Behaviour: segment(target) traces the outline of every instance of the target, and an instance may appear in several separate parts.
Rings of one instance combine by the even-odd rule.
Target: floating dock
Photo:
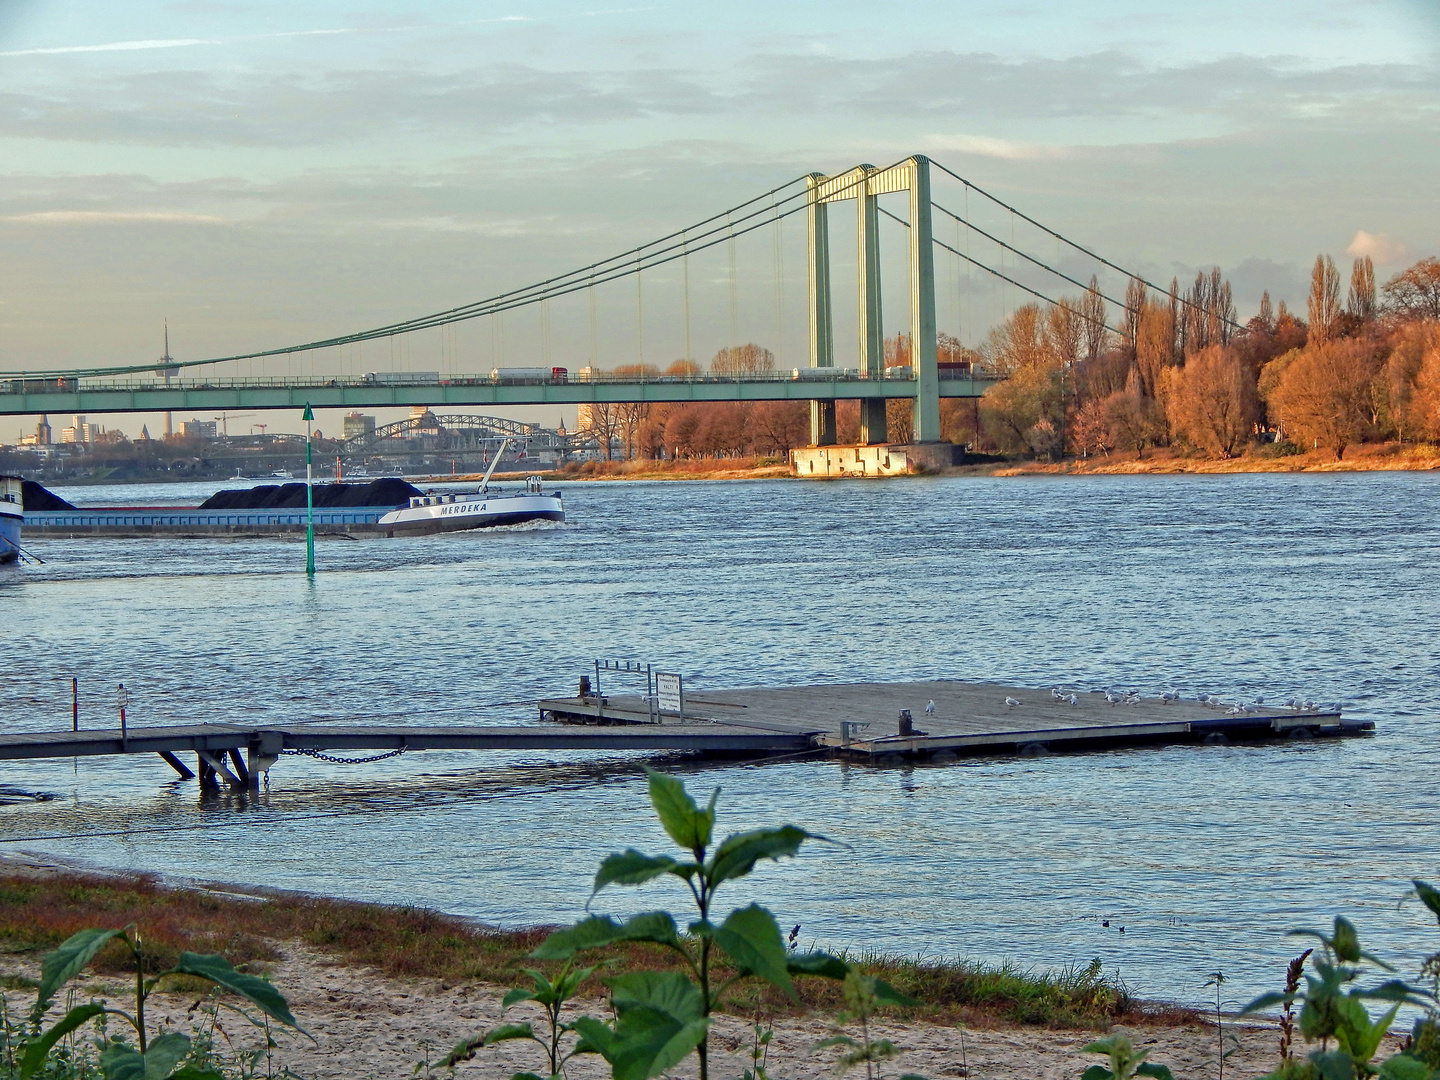
[[[943,680],[887,684],[847,684],[691,692],[683,697],[684,717],[658,714],[654,702],[642,696],[581,697],[540,700],[541,723],[487,726],[247,725],[217,723],[155,727],[0,734],[0,761],[158,754],[184,779],[198,778],[203,786],[253,789],[282,756],[301,754],[341,764],[356,762],[327,753],[377,752],[382,756],[422,750],[678,751],[717,755],[786,755],[828,753],[881,763],[909,760],[951,761],[961,755],[1018,753],[1025,756],[1161,743],[1205,743],[1356,736],[1373,731],[1373,722],[1344,719],[1338,710],[1244,707],[1132,697],[1113,702],[1102,692],[1074,692],[1075,702],[1056,700],[1050,691]],[[179,753],[195,753],[196,771],[180,761]]]
[[[1345,720],[1338,710],[1224,706],[1132,696],[1113,704],[1103,691],[1062,690],[1067,700],[1056,700],[1051,691],[992,684],[939,680],[888,684],[863,683],[695,692],[684,697],[684,720],[809,736],[815,745],[863,758],[948,756],[1018,752],[1035,756],[1055,750],[1077,750],[1156,743],[1205,743],[1359,735],[1373,730],[1373,722]],[[593,697],[540,700],[541,718],[564,724],[657,724],[653,707],[642,697],[611,696],[602,700]]]

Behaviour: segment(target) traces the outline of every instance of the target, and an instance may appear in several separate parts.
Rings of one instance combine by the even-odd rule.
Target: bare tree
[[[1377,294],[1373,263],[1369,256],[1354,259],[1346,308],[1351,316],[1362,324],[1374,320],[1377,308]]]
[[[756,402],[750,411],[749,432],[753,449],[777,455],[786,454],[790,450],[806,444],[809,438],[809,421],[808,410],[804,402],[778,401]]]
[[[754,343],[749,343],[739,346],[728,346],[720,349],[710,361],[710,372],[717,374],[759,374],[773,371],[775,358],[773,352]]]
[[[1311,344],[1322,344],[1332,338],[1337,317],[1340,313],[1340,279],[1333,260],[1328,255],[1317,256],[1312,272],[1312,278],[1307,310]]]
[[[1385,310],[1402,319],[1428,318],[1440,320],[1440,259],[1429,257],[1418,262],[1408,269],[1392,277],[1382,288],[1385,298]]]
[[[1123,339],[1122,348],[1133,359],[1135,354],[1140,314],[1147,300],[1148,292],[1146,285],[1138,278],[1131,278],[1127,286],[1125,301],[1125,310],[1122,328]]]
[[[1097,277],[1092,275],[1089,285],[1080,302],[1079,313],[1082,323],[1082,340],[1081,349],[1086,360],[1093,361],[1099,357],[1108,344],[1109,333],[1106,328],[1106,303],[1100,292]]]

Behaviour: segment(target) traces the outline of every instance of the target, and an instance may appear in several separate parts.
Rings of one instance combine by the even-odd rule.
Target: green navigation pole
[[[311,425],[314,419],[312,408],[307,401],[303,418],[307,425],[306,448],[306,489],[307,511],[307,559],[306,574],[313,577],[315,573],[315,561],[313,515],[313,479],[312,456]]]

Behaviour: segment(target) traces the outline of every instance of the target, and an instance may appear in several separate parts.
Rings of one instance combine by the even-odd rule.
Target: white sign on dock
[[[657,704],[660,713],[671,713],[684,717],[682,678],[679,674],[656,673],[655,680]]]

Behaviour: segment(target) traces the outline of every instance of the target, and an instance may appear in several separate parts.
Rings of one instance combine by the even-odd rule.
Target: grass
[[[85,927],[139,925],[149,969],[171,966],[182,950],[221,953],[238,966],[261,967],[281,958],[286,942],[298,942],[335,961],[375,968],[391,976],[512,985],[527,953],[547,935],[548,927],[504,932],[429,910],[290,895],[251,900],[194,889],[169,888],[149,878],[65,873],[43,876],[0,875],[0,953],[39,955]],[[1101,974],[1098,966],[1045,973],[966,962],[904,959],[877,954],[851,954],[844,958],[926,1004],[915,1015],[933,1022],[986,1026],[1016,1024],[1102,1030],[1116,1023],[1190,1023],[1196,1016],[1185,1010],[1156,1008],[1132,999],[1122,984]],[[771,988],[752,982],[750,995],[737,1000],[731,1011],[757,1015],[794,1015],[816,1010],[833,1012],[841,1006],[839,985],[816,978],[797,982],[801,1000],[797,1007]],[[653,946],[637,944],[608,951],[629,970],[670,967],[670,956]],[[116,974],[130,970],[128,952],[113,946],[97,956],[96,969]],[[6,984],[18,988],[27,981],[11,975]]]

